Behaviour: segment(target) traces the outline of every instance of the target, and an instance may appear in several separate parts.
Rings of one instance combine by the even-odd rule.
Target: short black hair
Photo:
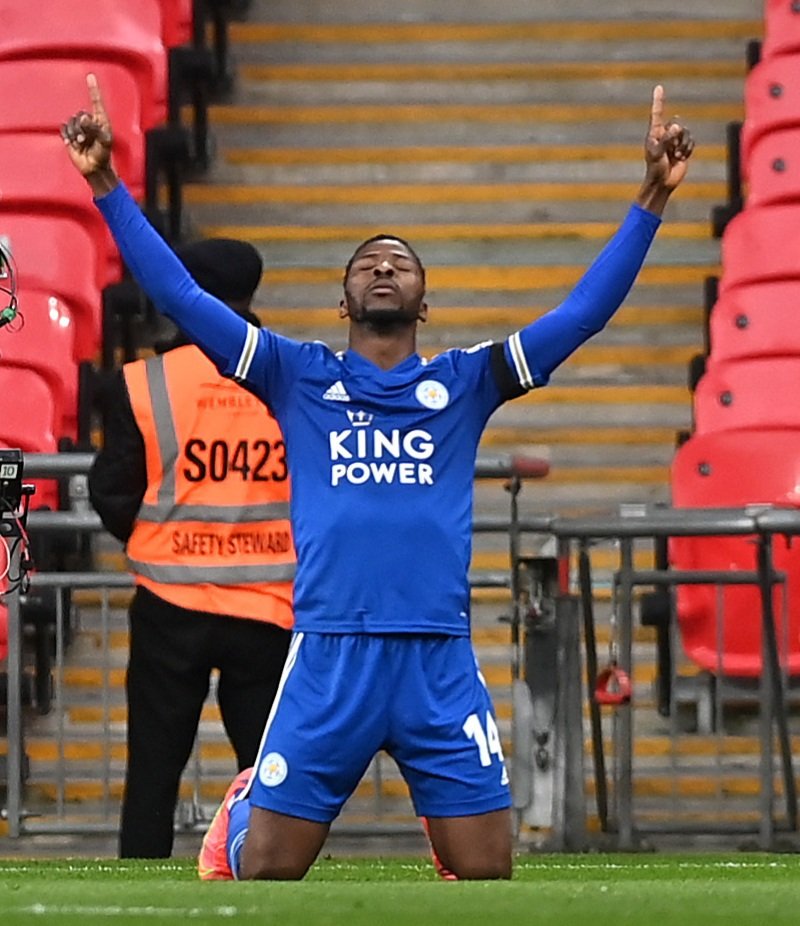
[[[394,241],[400,244],[407,249],[410,255],[417,265],[421,273],[424,283],[426,274],[425,268],[418,254],[408,241],[397,235],[388,233],[384,233],[374,235],[360,243],[348,261],[345,268],[343,279],[345,285],[353,264],[358,254],[367,246],[375,242],[386,240]]]

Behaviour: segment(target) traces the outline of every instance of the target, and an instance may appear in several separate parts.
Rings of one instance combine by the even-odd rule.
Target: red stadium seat
[[[776,56],[793,54],[800,51],[800,8],[795,0],[765,0],[765,34],[762,49],[762,58],[770,58]]]
[[[720,281],[720,294],[732,287],[762,282],[786,281],[800,279],[800,261],[797,256],[800,252],[800,204],[746,208],[735,216],[728,224],[723,235],[721,251],[723,272]]]
[[[154,125],[165,121],[168,87],[166,50],[162,38],[162,16],[160,0],[74,0],[48,4],[45,12],[39,4],[21,0],[0,0],[0,60],[43,59],[75,59],[87,62],[109,62],[125,67],[136,78],[144,108],[143,125]],[[67,113],[86,106],[87,100],[85,90]]]
[[[749,176],[751,151],[754,145],[763,135],[782,129],[800,126],[800,88],[797,84],[798,59],[794,56],[762,59],[748,74],[745,84],[745,118],[742,129],[741,142],[741,161],[742,173],[745,178]]]
[[[749,159],[747,199],[747,208],[786,203],[800,203],[800,122],[795,127],[775,131],[761,136],[751,148]],[[796,66],[800,73],[800,55]]]
[[[709,364],[703,376],[699,380],[694,393],[694,426],[698,435],[727,430],[741,431],[766,428],[800,429],[800,355],[793,357],[771,357],[739,360]]]
[[[725,292],[713,306],[709,319],[710,353],[706,361],[707,370],[716,363],[739,359],[762,357],[800,356],[800,293],[800,279],[795,281],[757,284],[750,286],[739,286]]]
[[[190,43],[193,36],[193,27],[194,5],[193,0],[160,0],[162,16],[162,36],[164,44],[168,47],[173,47]]]
[[[0,446],[21,448],[24,452],[56,452],[56,400],[47,382],[36,371],[10,366],[0,362]],[[4,350],[6,339],[14,335],[4,334],[0,349]]]
[[[71,164],[59,137],[34,132],[22,135],[0,135],[0,223],[5,213],[26,213],[30,215],[49,216],[71,219],[81,224],[91,236],[101,260],[101,273],[105,284],[117,281],[120,277],[120,258],[107,226],[93,203],[89,188]]]
[[[0,361],[0,447],[19,448],[28,453],[54,453],[58,450],[55,429],[57,414],[55,398],[47,382],[33,370],[7,366]],[[31,508],[48,507],[56,510],[59,506],[56,480],[30,480],[36,487],[36,493],[31,501]],[[5,338],[14,334],[3,336],[4,340],[0,342],[0,351],[5,345]]]
[[[0,364],[7,368],[22,368],[34,371],[48,384],[54,400],[56,437],[77,438],[78,400],[78,366],[73,357],[74,324],[69,307],[55,296],[34,290],[18,290],[18,301],[23,321],[18,330],[5,333],[0,342]]]
[[[60,124],[78,109],[86,106],[86,75],[91,69],[97,74],[114,131],[114,163],[134,196],[140,200],[144,194],[145,166],[145,131],[153,126],[145,123],[140,90],[132,74],[123,66],[109,62],[89,63],[82,60],[44,60],[0,61],[0,85],[3,89],[3,105],[0,109],[0,133],[17,133],[40,132],[57,138]]]
[[[671,473],[673,502],[676,507],[741,507],[751,504],[797,505],[800,482],[800,431],[761,430],[744,432],[732,431],[694,435],[679,448],[674,459]],[[712,673],[735,677],[758,677],[761,672],[761,605],[758,589],[753,586],[697,586],[679,585],[676,596],[677,619],[684,651],[699,667]],[[774,545],[774,566],[787,574],[787,588],[776,587],[774,602],[781,661],[791,675],[800,675],[800,545],[777,538]],[[756,545],[752,537],[688,537],[669,540],[669,565],[675,569],[751,570],[756,568]]]
[[[18,285],[23,290],[38,290],[61,299],[69,305],[73,321],[73,358],[79,361],[94,358],[100,346],[102,325],[102,290],[108,274],[101,269],[104,265],[90,234],[82,224],[70,218],[5,212],[0,199],[0,234],[9,246],[17,267]]]

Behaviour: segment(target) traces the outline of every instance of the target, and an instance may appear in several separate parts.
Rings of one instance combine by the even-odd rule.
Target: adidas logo
[[[336,381],[323,395],[323,399],[331,401],[348,402],[350,401],[350,397],[341,381]]]

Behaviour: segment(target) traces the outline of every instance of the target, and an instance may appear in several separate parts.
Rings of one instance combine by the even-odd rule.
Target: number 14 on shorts
[[[492,764],[493,756],[497,758],[503,767],[505,780],[504,757],[499,732],[494,718],[488,710],[485,716],[485,725],[481,723],[481,720],[477,713],[473,713],[468,716],[462,727],[463,731],[469,739],[473,741],[478,751],[481,766],[487,767]]]

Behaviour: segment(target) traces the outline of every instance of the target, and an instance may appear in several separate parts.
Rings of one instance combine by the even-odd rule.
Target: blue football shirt
[[[336,354],[323,344],[297,342],[265,329],[256,329],[198,286],[121,185],[97,202],[132,273],[159,309],[175,321],[224,373],[240,381],[268,404],[285,434],[292,485],[292,518],[298,561],[295,584],[296,628],[307,632],[469,634],[469,590],[467,573],[471,552],[472,490],[475,459],[480,435],[490,415],[504,401],[547,382],[551,372],[586,339],[601,329],[627,295],[661,220],[635,204],[618,230],[564,302],[502,343],[446,352],[426,363],[416,353],[386,372],[351,350]]]
[[[415,354],[386,372],[351,350],[337,355],[322,343],[298,343],[267,330],[250,328],[240,356],[224,372],[241,380],[268,403],[284,432],[292,481],[292,519],[299,564],[295,583],[296,629],[332,632],[430,632],[465,635],[469,633],[469,591],[467,575],[471,552],[472,487],[477,446],[488,417],[502,401],[491,370],[489,346],[448,351],[428,363]]]

